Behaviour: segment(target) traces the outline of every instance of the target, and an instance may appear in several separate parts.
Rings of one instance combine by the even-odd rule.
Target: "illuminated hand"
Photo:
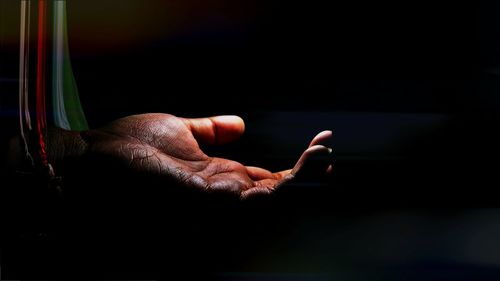
[[[144,172],[168,178],[183,186],[196,188],[208,191],[219,191],[233,193],[243,198],[259,194],[269,194],[281,185],[298,177],[316,177],[331,171],[330,156],[331,149],[323,145],[332,137],[331,131],[323,131],[315,137],[292,169],[274,173],[261,168],[245,166],[235,161],[208,156],[200,148],[199,144],[216,145],[228,143],[240,137],[244,131],[244,123],[242,119],[236,116],[220,116],[207,118],[191,119],[181,118],[166,114],[145,114],[131,116],[116,120],[109,125],[103,128],[82,133],[83,138],[87,143],[86,153],[117,159],[135,171]]]

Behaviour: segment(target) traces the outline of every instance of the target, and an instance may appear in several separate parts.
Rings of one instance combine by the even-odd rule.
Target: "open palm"
[[[258,194],[268,194],[284,183],[288,182],[299,176],[311,176],[323,174],[331,170],[329,158],[331,150],[324,145],[331,137],[332,133],[324,130],[313,139],[296,164],[293,169],[273,173],[262,168],[246,166],[231,160],[208,156],[200,148],[199,144],[216,145],[224,144],[235,140],[241,136],[244,130],[244,124],[242,119],[236,116],[219,116],[207,118],[188,119],[176,117],[170,114],[151,114],[135,115],[116,120],[109,125],[100,129],[87,131],[85,135],[88,145],[87,153],[107,156],[126,164],[130,168],[135,171],[150,173],[173,180],[183,186],[192,187],[208,191],[219,191],[233,193],[243,198]]]

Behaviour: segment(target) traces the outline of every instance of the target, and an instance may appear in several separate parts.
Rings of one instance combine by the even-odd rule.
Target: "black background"
[[[207,148],[212,154],[275,170],[290,167],[316,132],[326,128],[334,130],[335,174],[320,184],[310,183],[289,187],[271,198],[241,204],[212,198],[198,199],[182,204],[173,199],[119,205],[114,212],[104,199],[93,208],[77,205],[75,224],[64,242],[28,242],[23,248],[40,247],[41,257],[30,262],[44,265],[44,254],[59,261],[57,254],[48,254],[56,243],[57,253],[82,255],[67,260],[66,268],[74,267],[90,275],[98,272],[107,276],[144,276],[169,275],[172,267],[193,273],[199,270],[225,272],[220,278],[250,280],[275,277],[284,280],[327,280],[331,278],[351,280],[436,280],[494,280],[499,274],[499,223],[497,182],[499,82],[499,4],[482,1],[372,1],[273,1],[248,1],[259,11],[242,25],[226,21],[219,26],[216,12],[199,24],[170,36],[162,36],[130,46],[87,50],[71,39],[79,23],[72,20],[80,10],[68,3],[68,20],[73,69],[79,88],[82,103],[91,127],[99,127],[114,119],[131,114],[150,112],[162,112],[191,117],[222,114],[238,114],[247,121],[247,132],[242,140],[223,148]],[[14,89],[16,49],[6,46],[2,52],[2,72],[5,89]],[[134,188],[158,184],[155,180],[129,181]],[[115,186],[122,181],[84,182],[80,184]],[[238,6],[230,1],[218,1],[220,8]],[[189,1],[194,11],[202,2]],[[173,264],[166,261],[171,257],[179,258]],[[121,39],[110,34],[110,42]]]

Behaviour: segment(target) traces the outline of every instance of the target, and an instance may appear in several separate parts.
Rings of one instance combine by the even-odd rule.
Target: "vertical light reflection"
[[[52,83],[53,91],[53,100],[54,120],[56,125],[67,130],[71,129],[64,104],[63,74],[63,19],[64,1],[55,1],[54,6],[53,41],[53,79]]]
[[[37,64],[36,87],[36,108],[37,126],[37,130],[39,145],[39,154],[41,162],[44,166],[48,165],[46,149],[46,145],[44,137],[46,134],[46,127],[45,82],[46,43],[46,0],[38,0],[38,30],[37,53]]]
[[[26,156],[28,158],[33,162],[33,160],[29,152],[26,136],[27,131],[31,130],[31,119],[29,111],[28,96],[29,50],[30,22],[31,0],[21,0],[20,29],[19,74],[19,112],[20,132],[24,145]]]
[[[52,102],[54,110],[54,120],[56,126],[69,130],[85,130],[89,128],[81,105],[75,79],[72,71],[71,62],[69,55],[69,51],[67,33],[66,4],[66,0],[55,0],[53,3],[53,45],[52,78]]]

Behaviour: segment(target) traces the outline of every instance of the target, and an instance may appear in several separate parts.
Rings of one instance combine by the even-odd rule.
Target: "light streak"
[[[70,130],[71,128],[66,112],[64,94],[64,78],[63,74],[64,62],[64,39],[63,35],[64,21],[64,1],[54,1],[53,43],[53,81],[52,85],[53,89],[53,94],[52,98],[53,100],[54,120],[56,125],[64,129]]]
[[[27,131],[32,130],[28,99],[28,86],[29,79],[28,75],[29,71],[29,58],[30,20],[31,0],[23,0],[21,3],[20,28],[20,50],[19,54],[20,58],[19,63],[19,117],[20,133],[24,146],[26,157],[31,160],[33,165],[33,159],[29,151],[26,135]]]
[[[36,108],[37,126],[37,130],[39,145],[39,154],[42,165],[48,166],[45,140],[46,130],[46,117],[45,94],[45,70],[46,48],[46,4],[45,0],[39,0],[38,11],[38,31],[37,54],[37,65],[36,88]]]
[[[52,65],[52,101],[54,112],[54,117],[55,125],[64,129],[71,130],[77,130],[79,131],[88,129],[86,119],[81,105],[75,79],[72,70],[67,37],[66,16],[66,0],[55,0],[53,3],[53,56]]]

